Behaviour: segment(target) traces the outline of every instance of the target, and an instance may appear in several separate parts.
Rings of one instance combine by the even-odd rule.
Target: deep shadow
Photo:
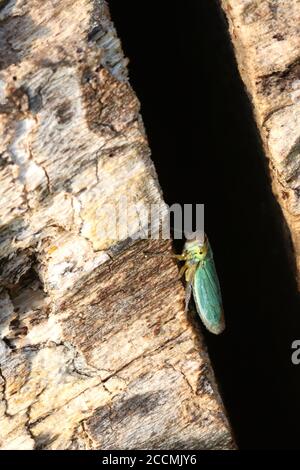
[[[205,332],[210,354],[227,410],[240,448],[299,448],[298,425],[300,418],[300,366],[291,365],[291,341],[300,338],[300,306],[292,266],[288,256],[282,216],[271,192],[266,162],[254,123],[249,101],[239,76],[228,36],[226,22],[217,4],[211,0],[165,1],[109,0],[111,12],[126,54],[130,59],[129,69],[131,82],[142,104],[142,113],[160,182],[167,203],[205,203],[205,226],[213,247],[223,293],[227,325],[226,333],[217,338]]]

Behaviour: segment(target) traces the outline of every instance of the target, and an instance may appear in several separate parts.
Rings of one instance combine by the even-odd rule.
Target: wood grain
[[[131,214],[129,228],[116,240],[111,232],[112,215],[103,209],[107,204],[116,205],[123,195],[131,205],[155,206],[154,219],[157,223],[166,209],[153,165],[139,110],[139,103],[128,81],[125,60],[105,3],[101,0],[60,0],[30,1],[12,0],[0,4],[0,124],[1,134],[0,153],[0,366],[1,413],[0,443],[1,449],[132,449],[136,448],[229,449],[235,446],[199,328],[199,321],[184,312],[184,288],[178,278],[178,268],[171,256],[171,241],[138,239],[148,223],[147,214]],[[161,252],[163,256],[151,256],[152,252]]]

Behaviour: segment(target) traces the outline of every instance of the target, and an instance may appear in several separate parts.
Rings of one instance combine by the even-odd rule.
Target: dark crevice
[[[36,270],[36,256],[32,253],[29,257],[24,257],[21,252],[20,257],[21,262],[18,264],[14,258],[11,259],[16,262],[8,266],[8,271],[6,274],[12,273],[18,281],[10,286],[6,286],[9,297],[13,307],[13,312],[11,315],[7,335],[1,338],[12,351],[18,349],[19,340],[24,338],[28,332],[27,313],[32,310],[36,310],[36,318],[30,320],[32,325],[37,323],[47,316],[47,312],[46,295],[41,281]]]
[[[298,427],[300,416],[300,368],[291,364],[291,342],[300,337],[300,308],[292,264],[287,251],[287,231],[279,208],[272,194],[266,161],[254,122],[249,99],[239,76],[229,38],[226,22],[217,3],[211,0],[166,1],[110,0],[109,6],[126,55],[130,58],[129,69],[131,83],[141,101],[142,113],[160,183],[167,203],[205,203],[205,227],[213,247],[223,293],[227,327],[226,332],[218,338],[205,333],[210,355],[238,444],[242,448],[299,448]]]

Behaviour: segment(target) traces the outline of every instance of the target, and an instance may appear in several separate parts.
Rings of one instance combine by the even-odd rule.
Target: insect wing
[[[203,323],[209,331],[215,334],[219,334],[223,331],[225,327],[220,286],[213,258],[211,252],[205,260],[202,266],[198,267],[195,273],[193,281],[193,294],[197,310]]]

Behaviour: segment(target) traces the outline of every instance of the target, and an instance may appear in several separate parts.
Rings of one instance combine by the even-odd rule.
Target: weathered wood
[[[300,266],[300,106],[300,0],[222,0],[221,2],[229,22],[231,38],[235,49],[239,69],[252,101],[257,124],[264,146],[266,155],[269,159],[274,191],[280,205],[289,228],[294,248],[299,280]]]
[[[157,204],[165,208],[139,113],[139,103],[128,82],[126,64],[105,3],[101,0],[46,0],[42,2],[13,0],[0,3],[1,48],[0,55],[0,126],[1,130],[0,187],[0,282],[0,358],[1,412],[0,443],[1,449],[213,448],[233,448],[234,444],[198,326],[184,313],[184,291],[175,261],[170,257],[170,241],[133,240],[148,221],[146,215],[130,215],[130,230],[116,243],[111,233],[102,231],[112,226],[112,215],[102,209],[107,204],[117,204],[123,194],[129,203]],[[157,257],[148,254],[158,250],[167,255]]]

